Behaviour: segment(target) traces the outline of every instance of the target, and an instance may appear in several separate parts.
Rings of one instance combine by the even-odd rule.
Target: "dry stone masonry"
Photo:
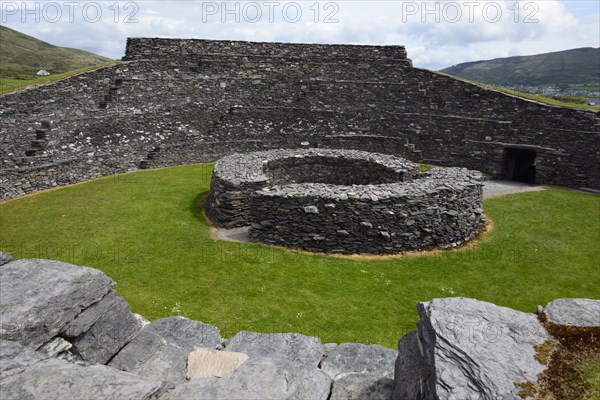
[[[0,96],[0,197],[8,198],[106,175],[141,169],[213,161],[229,154],[278,148],[322,147],[354,149],[392,154],[417,162],[479,170],[490,177],[527,180],[533,177],[537,183],[600,189],[600,175],[596,172],[600,161],[600,126],[597,112],[547,106],[490,90],[422,69],[413,68],[403,46],[321,45],[138,38],[128,39],[124,62],[46,85]]]
[[[303,183],[356,184],[360,185],[399,182],[417,174],[418,165],[409,161],[382,154],[372,154],[362,151],[323,149],[291,150],[280,149],[276,150],[231,155],[220,160],[215,164],[207,207],[207,211],[215,225],[223,227],[237,227],[251,224],[250,207],[250,198],[252,193],[277,184]]]
[[[352,150],[308,149],[304,150],[276,150],[232,155],[216,162],[211,185],[211,192],[207,204],[208,214],[217,225],[228,227],[251,225],[250,238],[258,241],[317,252],[385,254],[439,247],[455,246],[474,237],[482,228],[485,222],[482,206],[482,185],[479,172],[458,168],[436,168],[420,173],[418,164],[393,156]]]
[[[534,315],[467,298],[436,299],[416,305],[420,318],[416,330],[399,339],[398,351],[379,346],[355,343],[323,344],[319,338],[293,333],[260,333],[241,331],[229,340],[222,339],[219,328],[182,317],[167,317],[151,323],[129,311],[129,306],[112,291],[113,281],[100,271],[55,261],[37,259],[9,261],[0,267],[0,391],[3,400],[38,398],[48,400],[79,399],[137,399],[141,400],[224,399],[368,399],[375,400],[440,399],[531,399],[519,388],[537,383],[537,376],[544,368],[536,359],[534,346],[552,339]],[[600,301],[584,299],[557,299],[541,310],[556,323],[566,322],[570,326],[600,327]],[[109,304],[124,304],[117,313]],[[0,260],[10,260],[9,255],[0,253]],[[87,348],[77,343],[86,338]]]

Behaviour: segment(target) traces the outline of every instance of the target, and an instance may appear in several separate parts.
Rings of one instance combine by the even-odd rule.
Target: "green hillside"
[[[39,70],[44,69],[54,75],[70,71],[107,63],[114,60],[88,52],[70,48],[58,47],[0,25],[0,78],[15,80],[28,80],[34,78]]]
[[[520,56],[464,63],[447,68],[440,71],[450,75],[498,86],[508,86],[525,85],[534,86],[545,85],[600,84],[600,48],[580,48],[570,50],[527,56]]]

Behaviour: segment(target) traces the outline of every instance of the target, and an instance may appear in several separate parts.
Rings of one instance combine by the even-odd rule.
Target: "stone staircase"
[[[48,141],[48,133],[51,128],[51,122],[46,120],[41,122],[41,128],[35,130],[35,138],[31,141],[29,149],[25,151],[25,156],[30,157],[38,156],[43,153],[47,145]]]
[[[108,92],[109,93],[105,94],[104,99],[99,102],[98,108],[102,109],[106,109],[109,108],[114,98],[118,94],[119,90],[122,85],[124,80],[121,78],[116,78],[114,82],[113,86],[110,87]]]

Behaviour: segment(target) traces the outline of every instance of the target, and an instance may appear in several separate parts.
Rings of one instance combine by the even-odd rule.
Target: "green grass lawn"
[[[495,228],[470,250],[378,260],[358,260],[321,255],[309,255],[261,245],[213,241],[197,200],[208,192],[212,165],[194,165],[106,177],[95,181],[37,194],[0,205],[0,248],[19,258],[50,258],[101,269],[117,282],[116,290],[131,304],[133,310],[152,320],[177,314],[219,326],[226,338],[243,329],[264,332],[296,332],[320,336],[324,342],[354,341],[395,347],[398,338],[413,328],[418,318],[415,303],[438,297],[467,296],[530,312],[556,297],[600,297],[600,197],[556,189],[505,196],[485,201],[485,209]]]

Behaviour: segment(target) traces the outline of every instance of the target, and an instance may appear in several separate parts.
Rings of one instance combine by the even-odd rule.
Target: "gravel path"
[[[485,181],[483,191],[484,199],[487,199],[504,195],[514,193],[537,191],[548,189],[545,186],[533,185],[530,184],[512,181]]]

